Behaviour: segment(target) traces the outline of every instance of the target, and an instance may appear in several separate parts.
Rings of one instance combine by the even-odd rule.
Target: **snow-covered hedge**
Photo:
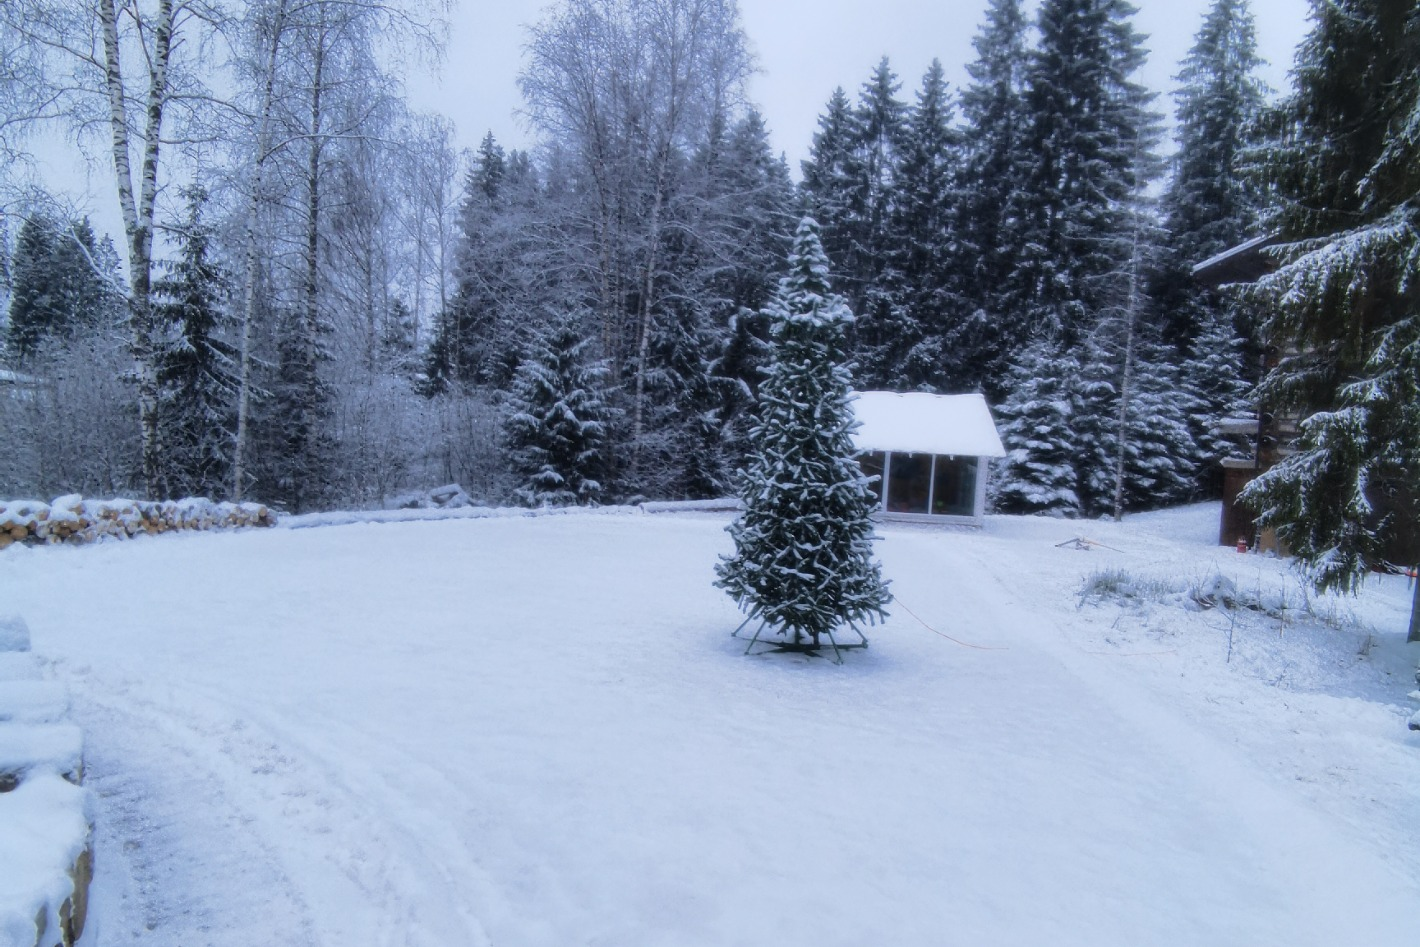
[[[276,521],[276,515],[263,505],[254,503],[217,503],[202,497],[170,501],[90,500],[74,494],[60,497],[48,504],[33,500],[0,501],[0,550],[15,542],[51,543],[91,541],[105,537],[126,538],[142,533],[155,534],[169,531],[272,526]]]
[[[68,710],[68,690],[60,683],[41,680],[39,663],[28,653],[29,631],[20,618],[0,616],[0,701],[0,944],[22,947],[71,947],[81,936],[87,912],[88,890],[92,874],[90,798],[83,788],[83,739],[79,728],[62,721]]]

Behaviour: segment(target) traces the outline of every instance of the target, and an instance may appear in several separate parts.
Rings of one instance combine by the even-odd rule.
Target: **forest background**
[[[418,3],[8,0],[0,136],[6,160],[0,284],[10,396],[0,401],[0,494],[115,493],[261,498],[290,510],[382,505],[407,490],[455,480],[484,502],[699,497],[731,493],[769,344],[762,316],[800,216],[819,219],[837,288],[858,317],[850,342],[858,387],[986,392],[1012,451],[994,494],[998,509],[1084,516],[1211,495],[1225,442],[1212,433],[1259,379],[1258,317],[1243,304],[1192,284],[1190,266],[1257,233],[1266,212],[1267,102],[1252,14],[1244,0],[1218,0],[1201,16],[1170,103],[1141,83],[1148,57],[1134,7],[1117,0],[1048,0],[1029,11],[1011,0],[990,3],[975,31],[964,82],[949,85],[940,63],[901,79],[888,59],[864,63],[860,86],[828,91],[800,168],[792,168],[751,100],[756,62],[736,4],[727,0],[564,0],[530,26],[517,75],[527,133],[515,149],[490,134],[464,152],[448,118],[415,110],[397,64],[438,58],[448,10]],[[35,186],[36,137],[60,128],[104,154],[123,225],[110,241],[63,197]],[[579,488],[536,489],[551,462]]]

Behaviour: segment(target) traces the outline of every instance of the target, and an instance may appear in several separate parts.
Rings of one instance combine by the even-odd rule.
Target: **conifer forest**
[[[998,511],[1097,517],[1218,495],[1220,458],[1239,447],[1218,432],[1220,419],[1255,412],[1257,392],[1316,416],[1291,460],[1251,492],[1305,553],[1367,556],[1367,486],[1413,484],[1418,460],[1420,16],[1411,0],[1318,0],[1286,90],[1263,85],[1249,0],[1212,0],[1168,99],[1137,79],[1148,52],[1128,0],[991,0],[976,30],[967,84],[950,86],[938,62],[919,77],[866,61],[858,88],[825,89],[807,160],[790,168],[746,90],[756,62],[735,0],[557,0],[528,28],[518,81],[536,146],[508,148],[491,134],[462,151],[446,118],[414,111],[387,62],[439,51],[443,9],[423,0],[8,0],[0,9],[0,278],[5,396],[0,396],[0,495],[90,494],[261,500],[289,512],[392,505],[401,495],[455,482],[477,503],[612,503],[734,495],[771,355],[768,312],[801,219],[817,221],[833,287],[853,314],[844,342],[854,388],[986,394],[1010,454],[993,472],[992,502]],[[98,131],[124,232],[107,234],[32,183],[31,134],[55,126]],[[1211,288],[1193,278],[1195,264],[1265,234],[1276,270],[1251,288]]]

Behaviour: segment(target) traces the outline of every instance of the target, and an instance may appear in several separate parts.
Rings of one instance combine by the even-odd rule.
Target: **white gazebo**
[[[867,476],[880,478],[873,483],[883,518],[983,526],[989,458],[1005,457],[1005,451],[984,398],[981,394],[947,395],[870,391],[854,393],[853,406],[860,428],[852,435],[861,467]]]

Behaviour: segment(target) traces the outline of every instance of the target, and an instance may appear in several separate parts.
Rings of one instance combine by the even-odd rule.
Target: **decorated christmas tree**
[[[757,618],[796,645],[818,645],[821,636],[841,627],[881,619],[890,595],[871,550],[874,497],[855,459],[850,435],[856,425],[852,411],[849,370],[844,363],[845,332],[854,317],[843,301],[829,291],[827,262],[815,221],[806,218],[799,225],[786,276],[766,312],[774,334],[775,356],[759,394],[758,420],[750,435],[755,448],[742,484],[743,513],[729,528],[737,551],[719,562],[717,586],[726,590],[752,619]]]

